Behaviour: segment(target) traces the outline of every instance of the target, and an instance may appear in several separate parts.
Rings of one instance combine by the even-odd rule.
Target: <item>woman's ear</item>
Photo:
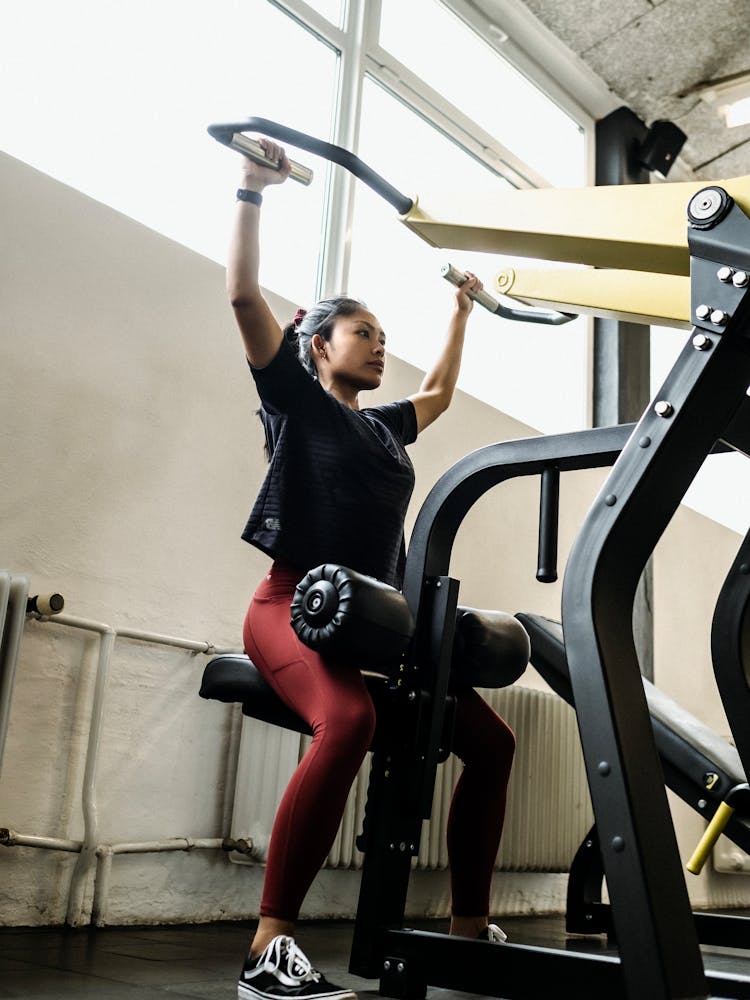
[[[327,358],[326,349],[326,341],[318,334],[314,334],[311,340],[311,347],[316,357]]]

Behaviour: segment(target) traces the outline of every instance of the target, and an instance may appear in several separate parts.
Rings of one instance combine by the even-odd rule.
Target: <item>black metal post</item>
[[[741,337],[747,325],[747,306],[742,302],[723,336],[686,346],[661,391],[659,403],[645,413],[588,516],[570,556],[562,595],[567,655],[596,820],[601,839],[604,864],[629,995],[656,997],[704,996],[706,987],[697,941],[642,686],[632,631],[632,610],[637,581],[650,554],[702,462],[741,404],[750,376],[750,356]]]
[[[647,406],[650,396],[650,326],[605,318],[595,318],[594,323],[593,360],[593,426],[604,426],[636,421]],[[648,133],[648,126],[628,107],[620,107],[596,123],[595,136],[595,185],[648,184],[651,172],[641,163],[640,150]],[[634,633],[641,671],[650,680],[654,680],[653,649],[653,572],[649,562],[644,569],[634,605]]]

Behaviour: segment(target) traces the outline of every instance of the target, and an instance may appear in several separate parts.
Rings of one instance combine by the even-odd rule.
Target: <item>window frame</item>
[[[363,87],[369,77],[486,167],[518,188],[549,187],[546,179],[415,74],[379,44],[382,0],[346,0],[342,27],[337,27],[303,0],[267,0],[335,50],[338,56],[338,81],[330,141],[356,153],[358,149]],[[437,0],[483,39],[497,53],[580,125],[584,134],[585,184],[594,183],[595,120],[617,107],[617,101],[600,80],[517,0],[505,0],[502,27],[467,0]],[[354,210],[355,178],[346,170],[335,168],[330,171],[322,234],[323,243],[316,292],[320,298],[335,294],[348,287]],[[592,419],[593,347],[593,320],[587,319],[587,360],[585,409],[589,425]]]
[[[360,114],[364,79],[370,77],[493,172],[505,178],[516,188],[534,188],[550,186],[542,176],[513,152],[480,127],[459,109],[378,44],[382,0],[347,0],[343,28],[336,27],[303,0],[268,0],[271,4],[292,17],[335,50],[339,58],[338,86],[332,130],[332,142],[356,152],[358,147]],[[438,0],[553,101],[581,125],[584,135],[587,182],[592,181],[595,119],[546,69],[467,0]],[[347,234],[351,231],[354,179],[344,170],[334,170],[330,187],[325,228],[326,264],[320,277],[319,295],[326,295],[346,286],[350,248]],[[557,50],[553,68],[559,69],[561,44],[545,31],[543,52],[546,60],[551,47]],[[569,76],[571,59],[565,58]]]

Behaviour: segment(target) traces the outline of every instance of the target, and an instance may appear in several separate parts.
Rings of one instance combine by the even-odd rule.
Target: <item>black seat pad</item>
[[[213,658],[205,667],[199,693],[202,698],[216,700],[228,703],[241,703],[243,714],[267,723],[309,735],[311,730],[308,724],[299,716],[284,704],[247,656],[239,654],[225,654]],[[376,708],[385,696],[388,684],[387,677],[375,674],[364,674],[365,682]]]
[[[702,810],[699,803],[708,799],[714,808],[726,795],[730,788],[746,780],[739,754],[734,747],[645,678],[643,678],[644,691],[650,714],[656,746],[661,760],[666,784],[690,806],[708,817],[714,811]],[[552,689],[574,708],[574,699],[564,644],[563,630],[560,623],[539,615],[522,612],[516,616],[524,626],[531,640],[531,662]],[[750,850],[750,826],[747,821],[734,816],[724,832],[745,851]],[[710,788],[705,787],[706,773],[716,774],[716,780]]]

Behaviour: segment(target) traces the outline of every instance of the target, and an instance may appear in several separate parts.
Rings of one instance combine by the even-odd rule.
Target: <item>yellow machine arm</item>
[[[438,219],[425,214],[417,203],[400,220],[432,246],[509,254],[591,266],[599,270],[505,270],[496,278],[496,290],[522,303],[645,323],[690,328],[689,251],[687,239],[687,206],[698,192],[706,189],[705,181],[661,184],[608,186],[587,188],[502,191],[489,203],[461,206],[461,222]],[[717,183],[750,215],[750,175]]]
[[[486,198],[460,206],[460,222],[429,215],[412,199],[400,192],[351,152],[266,119],[251,118],[238,122],[209,125],[208,132],[218,141],[271,167],[279,165],[268,160],[261,144],[244,134],[253,130],[314,153],[344,167],[393,206],[406,226],[435,247],[474,250],[576,264],[598,269],[557,271],[506,270],[496,278],[496,290],[524,304],[556,307],[559,315],[545,318],[537,311],[535,322],[556,322],[572,313],[591,313],[601,316],[682,327],[691,327],[689,279],[690,257],[687,236],[687,205],[700,219],[715,216],[718,202],[731,198],[750,216],[750,175],[716,183],[721,187],[715,190],[701,182],[603,186],[590,188],[499,191],[489,204]],[[308,184],[312,172],[297,163],[292,175]],[[514,311],[497,303],[488,308],[502,316],[513,316]],[[741,285],[747,284],[750,278],[744,271]]]

